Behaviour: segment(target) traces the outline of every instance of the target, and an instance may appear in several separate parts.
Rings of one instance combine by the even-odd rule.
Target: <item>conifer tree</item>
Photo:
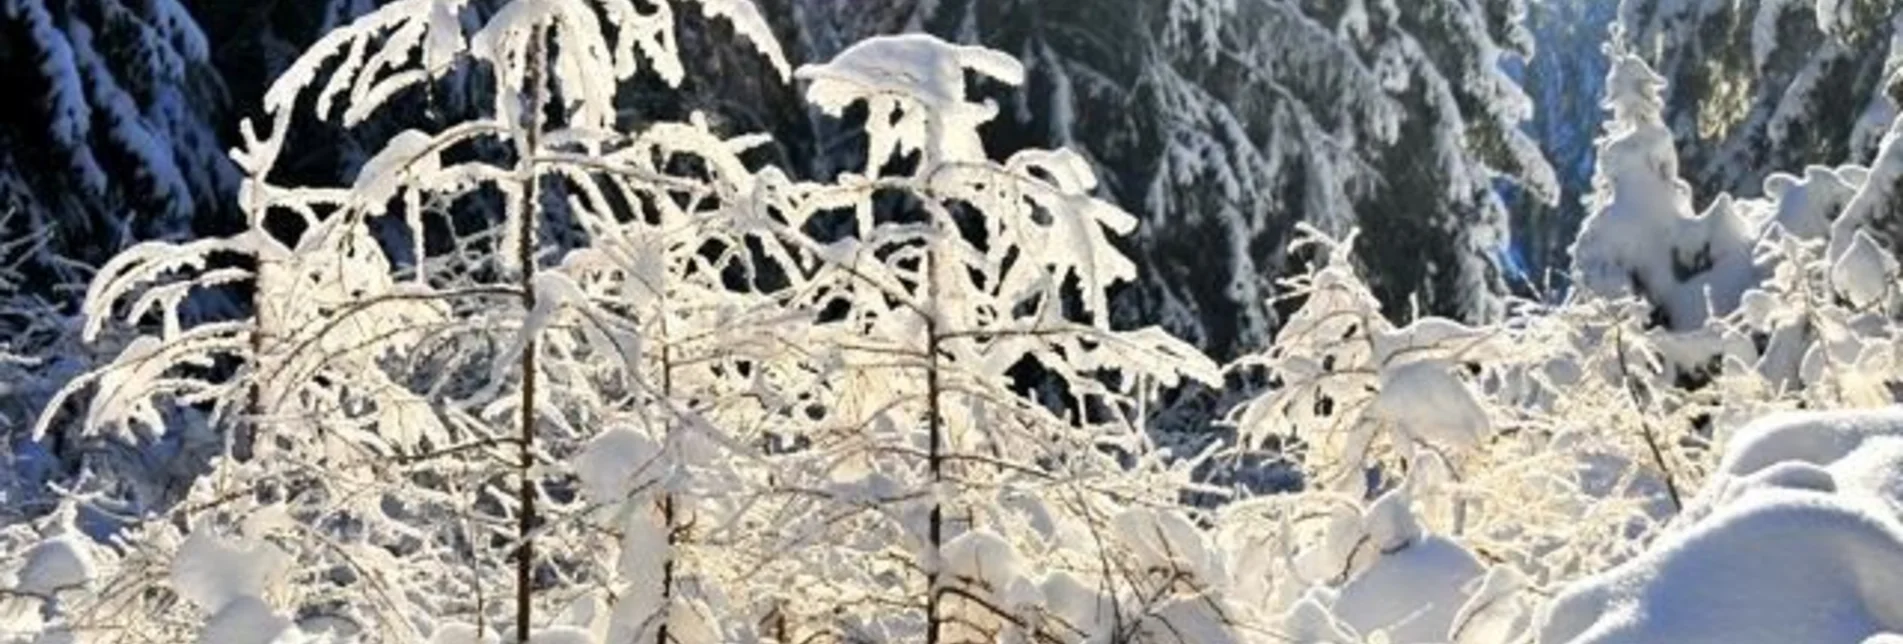
[[[196,226],[215,227],[217,212],[227,212],[237,176],[217,135],[227,95],[211,61],[210,45],[184,3],[177,0],[126,2],[119,0],[8,0],[0,6],[0,80],[21,94],[0,107],[0,210],[19,211],[0,232],[12,239],[40,230],[50,231],[31,264],[32,275],[75,279],[84,277],[73,265],[96,266],[124,247],[145,239],[188,237]],[[36,284],[61,280],[35,279]]]

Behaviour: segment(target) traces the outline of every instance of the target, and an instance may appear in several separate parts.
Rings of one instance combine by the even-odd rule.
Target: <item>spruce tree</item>
[[[227,210],[236,175],[215,132],[226,94],[211,65],[209,43],[185,5],[177,0],[6,0],[0,3],[0,83],[17,94],[0,106],[0,209],[25,213],[0,226],[0,235],[17,239],[30,230],[50,230],[48,239],[34,254],[34,276],[79,277],[69,260],[96,266],[120,248],[140,239],[187,236],[196,222],[215,220],[207,214]]]

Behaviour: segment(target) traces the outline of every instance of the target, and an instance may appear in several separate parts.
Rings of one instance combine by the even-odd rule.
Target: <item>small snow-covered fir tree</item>
[[[1657,319],[1670,328],[1683,331],[1701,328],[1712,314],[1723,315],[1735,309],[1744,290],[1757,281],[1759,272],[1753,257],[1752,230],[1733,207],[1729,197],[1717,198],[1703,215],[1694,213],[1690,188],[1680,177],[1674,141],[1661,116],[1663,81],[1642,60],[1614,46],[1604,102],[1611,116],[1599,145],[1594,193],[1588,202],[1591,212],[1572,248],[1574,281],[1581,292],[1604,297],[1640,297],[1654,306]]]
[[[850,235],[814,242],[810,300],[835,344],[815,359],[829,367],[832,400],[782,484],[817,498],[819,509],[778,530],[782,541],[807,545],[783,573],[824,587],[787,598],[788,637],[900,638],[939,642],[1048,637],[1070,642],[1079,635],[1134,628],[1174,597],[1143,572],[1107,568],[1106,549],[1129,547],[1078,540],[1091,529],[1108,529],[1123,503],[1167,497],[1187,481],[1155,459],[1144,433],[1142,400],[1186,377],[1213,384],[1215,368],[1194,349],[1154,328],[1118,332],[1109,323],[1107,287],[1134,277],[1134,266],[1109,241],[1137,224],[1131,215],[1090,195],[1095,180],[1087,163],[1069,151],[1025,150],[999,162],[988,157],[977,130],[998,108],[968,99],[967,72],[1010,84],[1022,82],[1023,68],[999,52],[910,35],[864,40],[829,62],[800,69],[814,104],[835,116],[864,104],[868,165],[830,183],[785,185],[765,203],[793,229],[809,228],[824,217],[849,217]],[[1060,398],[1034,399],[1012,389],[1014,372],[1029,368],[1060,384]],[[1063,622],[1102,602],[1128,605],[1124,623]],[[800,561],[841,561],[837,571],[814,576]],[[1074,597],[1061,602],[1039,589],[1062,583]]]
[[[1621,369],[1605,368],[1647,347],[1599,340],[1620,318],[1590,310],[1548,311],[1500,325],[1468,326],[1443,318],[1423,318],[1401,327],[1389,322],[1353,264],[1350,243],[1309,231],[1326,260],[1284,286],[1304,298],[1272,347],[1231,364],[1232,371],[1260,374],[1268,388],[1231,414],[1238,442],[1216,457],[1285,463],[1305,479],[1301,491],[1240,499],[1219,510],[1212,536],[1229,575],[1223,593],[1249,622],[1307,641],[1513,641],[1523,632],[1538,600],[1528,591],[1554,575],[1573,574],[1625,556],[1633,535],[1644,535],[1659,475],[1640,432],[1619,432],[1657,411],[1658,398],[1628,398]],[[1632,404],[1606,405],[1609,394]]]

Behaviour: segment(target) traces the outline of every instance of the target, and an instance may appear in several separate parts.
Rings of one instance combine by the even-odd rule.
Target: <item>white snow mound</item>
[[[1570,585],[1549,606],[1538,641],[1583,643],[1656,642],[1751,644],[1755,643],[1880,641],[1903,631],[1903,406],[1884,410],[1789,413],[1763,418],[1739,430],[1729,443],[1720,469],[1671,530],[1647,552],[1622,565]]]

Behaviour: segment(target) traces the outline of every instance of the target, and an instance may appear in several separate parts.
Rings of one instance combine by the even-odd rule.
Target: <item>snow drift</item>
[[[1614,642],[1755,643],[1871,641],[1903,632],[1903,406],[1884,410],[1787,413],[1763,418],[1737,431],[1712,479],[1675,525],[1650,550],[1627,563],[1571,584],[1551,603],[1540,631],[1541,642],[1610,643]]]

